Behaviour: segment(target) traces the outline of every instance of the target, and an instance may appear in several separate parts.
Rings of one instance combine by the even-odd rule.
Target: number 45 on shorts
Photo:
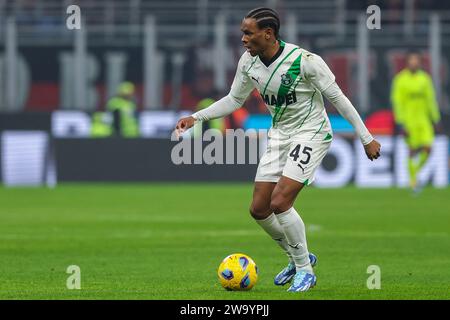
[[[305,170],[304,165],[306,165],[310,162],[311,158],[311,152],[314,150],[310,147],[306,146],[301,147],[303,146],[301,144],[297,144],[294,148],[290,153],[289,156],[294,159],[293,160],[295,163],[300,157],[299,163],[296,165],[299,167],[303,170],[303,173]]]
[[[314,180],[314,173],[321,163],[327,152],[331,144],[330,141],[320,141],[318,142],[314,141],[308,142],[296,141],[291,144],[291,148],[288,155],[288,159],[283,171],[283,175],[306,185],[311,184]]]

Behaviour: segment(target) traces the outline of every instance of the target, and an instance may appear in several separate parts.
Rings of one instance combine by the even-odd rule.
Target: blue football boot
[[[274,279],[274,284],[277,285],[282,286],[290,282],[296,273],[296,268],[294,263],[290,262],[287,267],[284,268]],[[309,257],[311,266],[314,267],[317,263],[317,258],[314,254],[310,253],[309,252]]]
[[[315,286],[317,279],[315,275],[310,273],[305,270],[301,270],[294,275],[293,281],[290,287],[287,291],[292,292],[302,292],[307,291],[311,288]]]

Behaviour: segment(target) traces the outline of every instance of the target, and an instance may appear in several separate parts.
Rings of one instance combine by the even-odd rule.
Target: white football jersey
[[[280,45],[284,47],[280,56],[267,67],[258,56],[253,57],[248,52],[244,53],[240,59],[237,70],[231,89],[230,94],[237,99],[245,99],[255,87],[259,91],[272,117],[272,127],[269,134],[290,137],[300,135],[302,139],[316,140],[323,141],[332,139],[332,133],[331,126],[324,107],[324,102],[321,92],[328,88],[335,81],[335,77],[321,57],[295,45],[280,41]]]

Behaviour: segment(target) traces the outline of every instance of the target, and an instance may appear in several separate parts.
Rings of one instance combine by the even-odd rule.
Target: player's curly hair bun
[[[277,12],[269,8],[265,7],[260,7],[262,8],[257,8],[252,10],[248,12],[245,18],[251,18],[255,19],[260,29],[269,27],[273,29],[275,34],[276,38],[279,38],[280,20]]]

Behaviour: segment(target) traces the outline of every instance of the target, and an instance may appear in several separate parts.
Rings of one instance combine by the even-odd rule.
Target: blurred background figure
[[[135,86],[130,82],[123,82],[118,87],[116,96],[112,97],[107,104],[107,110],[113,114],[113,131],[115,135],[130,138],[137,137],[139,134],[138,125],[136,115],[136,105],[134,101]]]
[[[417,179],[417,175],[428,159],[434,139],[434,125],[437,125],[440,120],[440,114],[436,99],[432,80],[429,74],[422,69],[421,62],[421,55],[417,52],[410,52],[407,56],[407,67],[398,73],[393,79],[392,94],[392,102],[396,123],[401,129],[409,149],[408,168],[411,188],[417,191],[420,189]]]
[[[111,114],[107,112],[94,112],[92,116],[91,131],[91,137],[96,138],[108,137],[112,135],[113,131],[112,118]]]

